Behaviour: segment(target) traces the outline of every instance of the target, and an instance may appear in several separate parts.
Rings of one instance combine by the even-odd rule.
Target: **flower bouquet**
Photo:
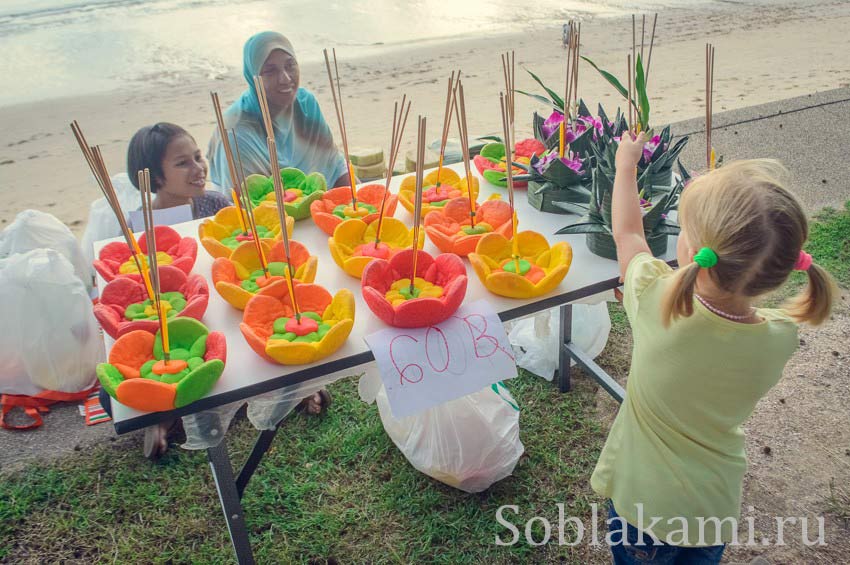
[[[352,292],[343,288],[334,296],[321,286],[314,284],[299,284],[294,286],[294,292],[299,309],[298,317],[294,311],[287,281],[282,280],[273,283],[262,289],[247,303],[240,328],[244,337],[255,352],[269,361],[286,365],[306,364],[319,360],[331,354],[341,347],[350,333],[353,326],[355,305]]]
[[[197,257],[197,240],[192,237],[181,237],[173,228],[166,226],[155,226],[154,233],[157,261],[158,265],[172,265],[188,275],[191,271]],[[127,243],[121,242],[113,242],[104,246],[93,263],[95,269],[107,283],[120,276],[128,276],[136,280],[141,280],[136,262],[133,258],[133,253]],[[141,260],[147,265],[147,237],[144,233],[137,241],[142,254]]]
[[[101,293],[99,302],[93,306],[93,313],[105,332],[114,339],[133,331],[139,330],[155,333],[159,327],[157,312],[148,296],[144,283],[129,277],[118,277],[107,283]],[[188,275],[172,265],[164,265],[159,268],[159,279],[162,292],[161,303],[168,319],[176,317],[189,317],[200,320],[206,311],[209,298],[209,290],[205,279],[199,274]]]
[[[237,206],[230,206],[220,210],[214,216],[203,221],[198,228],[198,236],[203,246],[213,258],[228,257],[244,242],[249,242],[253,239],[250,230],[242,230],[246,224],[243,215],[243,222],[239,221],[239,212]],[[271,241],[280,239],[280,223],[279,216],[274,208],[270,206],[259,206],[253,212],[257,226],[257,232],[261,239]],[[288,235],[292,235],[294,224],[294,219],[288,215],[286,221]]]
[[[361,281],[361,288],[365,301],[374,314],[387,324],[397,327],[423,327],[440,323],[453,314],[463,301],[467,286],[466,269],[461,259],[453,253],[442,253],[434,257],[419,249],[415,277],[414,272],[413,249],[406,249],[396,254],[389,260],[374,260],[365,268]]]
[[[586,205],[574,203],[558,203],[557,205],[568,212],[578,214],[582,216],[578,221],[557,231],[556,234],[586,234],[587,247],[596,255],[615,260],[617,256],[612,230],[612,200],[614,177],[611,170],[600,164],[594,169],[590,203]],[[651,202],[644,191],[641,192],[641,205],[643,216],[643,224],[647,242],[654,256],[658,256],[666,253],[668,242],[668,235],[677,235],[680,227],[669,218],[671,212],[677,208],[680,194],[689,176],[686,170],[679,164],[681,177],[672,189],[660,196],[655,202]]]
[[[180,317],[167,321],[170,348],[169,359],[165,360],[160,332],[132,331],[119,338],[109,352],[108,363],[100,363],[95,370],[102,386],[110,396],[126,406],[141,411],[165,411],[182,407],[202,398],[210,392],[224,370],[226,359],[226,342],[223,334],[209,331],[202,323],[192,318]]]
[[[287,167],[280,170],[280,176],[283,183],[286,214],[296,220],[301,220],[310,216],[310,207],[312,203],[320,198],[327,189],[327,184],[323,174],[316,172],[307,174],[296,168]],[[272,179],[262,175],[255,174],[247,176],[246,181],[251,200],[255,207],[265,202],[275,204],[274,185]]]
[[[251,242],[245,242],[237,248],[229,258],[217,258],[212,264],[212,281],[219,295],[232,306],[243,311],[249,300],[262,288],[285,277],[287,267],[284,243],[280,241],[272,244],[266,241],[261,241],[267,262],[268,276],[264,273],[255,245]],[[295,284],[302,283],[313,283],[316,274],[318,259],[310,254],[306,246],[294,240],[290,240],[290,259],[293,268]]]
[[[381,206],[386,190],[382,184],[366,184],[357,189],[356,196],[357,209],[352,208],[351,193],[351,188],[347,186],[334,188],[327,191],[310,205],[310,211],[313,219],[317,226],[329,235],[333,235],[335,228],[345,220],[358,218],[369,224],[378,219]],[[392,216],[395,212],[398,200],[397,196],[393,194],[387,194],[384,212],[386,216]]]

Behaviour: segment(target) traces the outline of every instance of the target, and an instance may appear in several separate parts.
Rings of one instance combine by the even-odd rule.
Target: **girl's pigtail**
[[[798,322],[806,322],[812,325],[818,325],[824,322],[830,315],[834,299],[837,294],[837,288],[835,282],[826,270],[813,263],[806,271],[808,275],[809,281],[805,289],[795,297],[789,300],[784,306],[788,313]]]
[[[663,325],[668,328],[670,323],[681,316],[687,317],[693,314],[693,299],[695,283],[701,267],[695,261],[677,270],[673,277],[670,286],[666,291],[662,301],[661,312]]]

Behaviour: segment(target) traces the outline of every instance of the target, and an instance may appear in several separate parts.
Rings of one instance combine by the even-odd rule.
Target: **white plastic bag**
[[[525,448],[519,438],[519,409],[509,392],[502,385],[494,385],[472,394],[440,405],[410,417],[399,419],[394,418],[383,386],[376,387],[375,379],[380,384],[379,377],[370,370],[360,381],[361,398],[369,402],[377,389],[376,400],[383,425],[388,435],[414,468],[427,475],[448,485],[470,493],[483,491],[496,482],[510,476]]]
[[[54,216],[48,213],[30,209],[20,212],[12,223],[0,233],[0,258],[8,257],[17,253],[25,253],[34,249],[45,248],[57,251],[70,262],[77,277],[83,281],[87,290],[91,289],[93,277],[93,270],[90,263],[83,254],[79,243],[69,228]]]
[[[0,260],[0,302],[3,306],[4,315],[0,317],[0,393],[34,395],[46,390],[72,393],[90,388],[95,383],[95,367],[103,358],[103,348],[88,294],[81,280],[75,275],[73,266],[62,254],[50,249],[37,249],[27,253],[19,254]]]
[[[509,340],[515,351],[517,366],[525,369],[536,375],[551,381],[559,365],[560,309],[555,308],[515,322],[509,333]],[[606,302],[600,302],[596,304],[574,304],[572,308],[572,341],[593,358],[600,354],[607,343],[611,327],[611,322]]]
[[[101,197],[93,202],[90,207],[88,221],[81,241],[82,251],[89,265],[94,261],[93,244],[98,241],[121,236],[121,230],[118,220],[105,199]],[[140,193],[132,184],[126,173],[119,173],[112,176],[111,180],[122,209],[125,215],[141,207]]]

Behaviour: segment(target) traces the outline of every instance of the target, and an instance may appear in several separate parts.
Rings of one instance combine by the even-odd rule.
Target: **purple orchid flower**
[[[564,116],[563,113],[557,111],[553,111],[551,115],[546,119],[542,125],[541,129],[543,134],[548,138],[559,129],[560,125],[564,120]]]
[[[560,126],[564,121],[564,114],[558,111],[553,111],[551,115],[546,119],[542,125],[541,130],[545,137],[548,138],[559,130]],[[565,134],[565,143],[570,144],[588,129],[588,125],[584,123],[583,118],[580,118],[571,124],[567,124],[567,128]],[[601,121],[600,126],[601,129]]]
[[[554,149],[543,155],[534,166],[535,170],[541,175],[543,175],[553,161],[559,158],[557,149]],[[559,159],[563,164],[578,174],[583,174],[583,160],[571,151],[568,155]]]
[[[656,135],[644,145],[643,150],[643,157],[646,162],[649,163],[653,155],[661,142],[661,135]]]

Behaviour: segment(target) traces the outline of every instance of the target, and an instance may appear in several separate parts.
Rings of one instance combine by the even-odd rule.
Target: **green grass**
[[[567,515],[589,516],[591,502],[601,502],[588,486],[588,479],[605,436],[594,420],[594,388],[576,374],[576,392],[560,395],[553,384],[525,373],[507,384],[521,406],[521,434],[526,450],[513,475],[482,494],[466,494],[430,479],[412,468],[384,433],[376,407],[360,402],[354,378],[333,385],[335,402],[326,417],[293,416],[286,421],[242,499],[255,553],[259,563],[322,562],[332,559],[347,562],[458,562],[550,560],[579,563],[588,562],[588,548],[532,547],[523,540],[511,549],[494,545],[494,535],[511,536],[495,519],[496,510],[503,504],[518,504],[520,518],[509,517],[522,528],[526,520],[538,513],[557,524],[557,502],[565,503]],[[119,440],[52,465],[34,464],[26,472],[3,476],[0,488],[0,558],[11,562],[71,560],[133,562],[231,562],[233,554],[204,453],[171,449],[159,465],[144,461],[137,443]],[[255,431],[243,419],[228,434],[233,460],[241,462],[252,445]]]
[[[452,563],[609,562],[607,550],[595,550],[584,543],[576,548],[557,546],[557,533],[548,545],[532,548],[521,535],[519,543],[509,548],[494,545],[496,534],[508,540],[510,533],[495,521],[496,510],[507,503],[519,506],[519,516],[508,515],[521,532],[526,520],[537,514],[557,525],[557,503],[564,503],[566,516],[578,516],[589,525],[591,503],[602,501],[589,488],[589,478],[606,435],[596,408],[596,387],[575,369],[571,394],[559,394],[553,384],[525,373],[506,384],[522,408],[519,425],[526,451],[512,475],[482,494],[465,494],[428,478],[412,468],[385,434],[376,407],[360,402],[353,378],[332,385],[335,401],[326,417],[293,416],[284,423],[271,449],[248,488],[243,501],[253,547],[259,563],[392,562]],[[0,475],[0,561],[17,563],[69,561],[135,563],[171,561],[177,563],[231,563],[233,554],[205,454],[172,448],[161,463],[154,466],[143,459],[137,436],[105,444],[54,463],[33,463],[23,472]],[[824,210],[812,225],[809,252],[845,287],[850,286],[850,202],[842,211]],[[612,336],[598,363],[618,379],[628,372],[631,338],[627,321],[620,305],[611,304]],[[252,445],[256,433],[245,420],[236,421],[227,435],[233,460],[240,464]],[[831,495],[829,511],[840,517],[850,516],[847,493],[838,489]],[[786,287],[785,296],[797,291],[805,277],[798,274]],[[535,527],[535,540],[541,537],[541,528]]]

